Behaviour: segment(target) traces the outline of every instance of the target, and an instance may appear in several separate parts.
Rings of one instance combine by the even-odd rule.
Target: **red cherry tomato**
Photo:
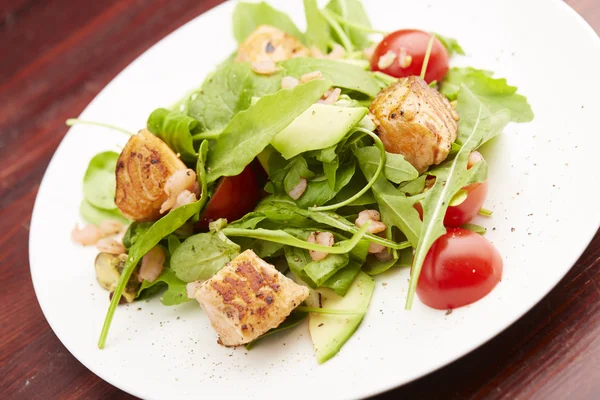
[[[462,228],[452,228],[435,242],[429,251],[424,261],[417,286],[416,293],[424,304],[436,309],[451,309],[470,304],[486,296],[502,278],[502,259],[496,248],[481,235]]]
[[[411,29],[406,30],[398,30],[388,35],[380,42],[375,51],[371,60],[371,68],[375,71],[380,71],[392,76],[399,78],[416,75],[420,75],[431,34],[423,31]],[[436,38],[434,38],[426,73],[425,76],[425,81],[429,83],[433,81],[441,81],[446,74],[449,68],[449,56],[447,51],[440,41]],[[379,60],[390,51],[394,52],[396,56],[392,64],[384,68],[379,68]],[[407,56],[413,57],[409,63]]]
[[[469,185],[464,188],[468,193],[466,199],[461,203],[455,206],[449,206],[444,219],[444,227],[459,227],[469,222],[476,216],[486,200],[488,189],[488,181],[481,183],[476,183]],[[470,154],[467,166],[467,170],[484,158],[479,152],[475,151]],[[420,203],[416,203],[414,206],[419,213],[421,219],[423,219],[423,210]]]
[[[449,227],[459,227],[471,221],[478,213],[485,201],[488,190],[488,183],[486,180],[485,182],[472,184],[464,188],[468,192],[467,197],[463,202],[455,206],[449,206],[444,219],[444,226]]]
[[[254,169],[255,165],[250,163],[239,175],[230,177],[223,177],[219,183],[216,189],[200,219],[196,225],[196,229],[207,230],[209,223],[220,218],[225,218],[230,222],[238,219],[254,209],[262,195],[262,190],[259,185],[257,174]]]

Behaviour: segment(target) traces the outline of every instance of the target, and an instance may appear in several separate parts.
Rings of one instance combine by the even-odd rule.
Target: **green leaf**
[[[372,73],[352,64],[346,62],[327,59],[309,58],[294,58],[281,63],[286,75],[298,78],[307,73],[316,71],[320,71],[324,78],[331,81],[332,86],[365,94],[370,97],[375,97],[379,92],[381,87],[377,79]]]
[[[155,281],[151,282],[144,280],[141,285],[137,295],[139,297],[146,291],[157,286],[167,286],[167,289],[161,297],[162,304],[166,306],[172,306],[181,304],[190,300],[187,296],[186,283],[179,279],[170,268],[164,268],[160,275]]]
[[[254,229],[261,222],[267,218],[263,213],[257,212],[250,212],[240,219],[229,224],[228,226],[237,228],[248,229]]]
[[[310,179],[316,175],[309,169],[305,158],[300,155],[293,158],[286,168],[287,172],[283,182],[286,193],[288,193],[300,182],[301,178]]]
[[[316,47],[323,52],[326,53],[328,49],[331,38],[329,31],[329,27],[326,20],[323,17],[319,10],[316,0],[304,0],[304,5],[307,27],[305,35],[308,43]]]
[[[384,174],[387,179],[397,184],[416,179],[419,175],[417,170],[407,161],[404,158],[401,154],[390,153],[386,152],[386,163],[384,169]]]
[[[111,151],[99,153],[92,158],[84,175],[83,186],[84,199],[92,206],[105,210],[115,210],[117,207],[114,201],[116,186],[116,180],[115,171],[117,162],[119,157],[118,153]]]
[[[323,251],[332,254],[345,254],[351,251],[359,242],[365,234],[368,227],[366,223],[350,239],[341,241],[336,243],[331,247],[310,243],[305,240],[299,239],[291,234],[283,230],[272,230],[260,228],[251,230],[227,227],[220,231],[227,236],[236,237],[243,237],[259,239],[310,250]]]
[[[130,221],[124,217],[122,215],[118,209],[111,210],[107,210],[95,207],[88,202],[84,199],[80,205],[80,213],[83,218],[89,223],[96,225],[100,225],[103,221],[110,220],[114,220],[119,221],[127,225]]]
[[[172,233],[180,227],[189,219],[200,211],[203,207],[206,200],[200,199],[199,201],[176,208],[157,221],[147,230],[145,234],[135,241],[131,246],[129,250],[129,256],[126,261],[119,281],[113,295],[103,326],[98,345],[100,349],[104,348],[109,329],[116,309],[126,285],[130,278],[136,266],[143,256],[164,238]]]
[[[444,36],[435,32],[434,35],[442,44],[447,50],[450,57],[454,55],[454,54],[465,55],[463,48],[459,45],[456,39]]]
[[[198,124],[196,120],[184,114],[175,111],[171,111],[163,108],[159,108],[152,112],[147,121],[147,129],[152,133],[164,141],[174,152],[179,154],[184,161],[188,163],[195,163],[197,156],[193,146],[193,140],[192,135]]]
[[[425,194],[421,202],[423,209],[423,224],[415,252],[406,304],[407,309],[411,308],[420,272],[427,253],[435,241],[446,232],[443,223],[445,214],[451,200],[457,192],[469,184],[485,180],[487,176],[487,165],[485,161],[481,161],[468,170],[467,165],[469,155],[481,142],[487,132],[485,122],[490,118],[485,113],[484,106],[480,104],[477,119],[466,118],[461,117],[459,132],[465,138],[461,148],[454,159],[446,161],[428,172],[436,177],[435,184]]]
[[[253,3],[239,2],[234,10],[232,18],[233,30],[234,36],[238,43],[243,42],[259,25],[268,25],[276,27],[302,41],[304,40],[304,36],[298,29],[288,15],[274,8],[265,2],[257,3]]]
[[[170,255],[172,255],[181,244],[181,242],[179,238],[175,235],[169,235],[167,239],[168,241],[168,250]]]
[[[359,228],[354,224],[337,214],[329,211],[312,211],[299,208],[290,200],[270,196],[266,198],[258,205],[257,209],[264,213],[268,218],[290,225],[294,224],[294,220],[302,222],[297,226],[311,226],[310,220],[330,227],[336,229],[353,234],[359,233]],[[372,234],[367,233],[364,238],[391,248],[400,249],[407,247],[406,243],[396,243]],[[299,215],[300,219],[294,218]]]
[[[134,221],[130,225],[123,238],[124,247],[128,249],[135,244],[138,239],[144,236],[153,224],[152,222],[141,222]]]
[[[333,12],[342,17],[343,19],[360,26],[369,28],[372,26],[360,0],[331,0],[325,9]],[[361,50],[371,45],[371,42],[367,34],[362,30],[350,26],[342,23],[340,25],[344,32],[355,48]],[[332,36],[340,43],[344,43],[338,32],[332,30]]]
[[[406,197],[403,193],[394,187],[384,176],[380,176],[372,187],[372,191],[376,200],[383,218],[400,229],[414,246],[417,244],[422,224],[418,212],[413,208],[414,200]],[[369,181],[375,174],[377,161],[373,157],[380,157],[368,147],[356,149],[355,154],[363,173]]]
[[[267,241],[251,238],[238,237],[233,239],[241,248],[241,252],[249,249],[253,250],[256,255],[261,258],[270,258],[275,257],[282,254],[284,246],[283,244]]]
[[[187,238],[177,249],[171,256],[171,267],[177,277],[185,282],[190,282],[209,279],[240,253],[240,246],[227,239],[224,235],[213,233],[202,233]]]
[[[506,126],[510,121],[510,111],[506,109],[492,110],[478,97],[467,87],[463,85],[460,91],[456,109],[460,116],[458,127],[457,143],[464,145],[468,138],[469,133],[475,130],[481,131],[481,136],[475,148],[477,148],[495,136],[501,133]]]
[[[478,225],[470,223],[468,223],[464,225],[460,228],[467,229],[476,233],[483,235],[487,232],[487,229],[485,227]]]
[[[328,279],[320,286],[324,287],[329,288],[333,290],[340,296],[345,296],[352,283],[361,270],[361,264],[351,259],[350,258],[349,264],[338,271]]]
[[[309,252],[307,250],[291,246],[284,246],[284,254],[290,270],[296,277],[300,279],[313,289],[317,287],[315,283],[311,280],[303,269],[306,265],[312,262]]]
[[[208,190],[207,175],[206,164],[208,153],[208,146],[209,148],[208,140],[204,140],[200,145],[196,167],[196,172],[198,184],[200,188],[200,200],[203,204],[207,204],[209,196]],[[201,214],[203,210],[203,206],[194,217],[195,221],[199,220]]]
[[[326,176],[322,176],[309,181],[306,189],[304,193],[296,202],[297,205],[302,208],[306,208],[324,204],[333,199],[342,188],[348,184],[354,175],[356,166],[354,161],[339,167],[336,172],[336,178],[334,188],[331,188]]]
[[[318,261],[312,261],[304,266],[303,270],[312,281],[318,286],[320,286],[337,272],[349,263],[349,256],[346,254],[329,254],[325,259]]]
[[[258,100],[256,104],[247,109],[236,114],[232,120],[217,140],[208,160],[208,183],[213,182],[222,176],[234,176],[239,174],[272,140],[275,136],[311,105],[316,102],[331,85],[331,81],[323,80],[315,80],[299,85],[292,89],[283,89],[272,95],[268,95]],[[276,109],[276,114],[272,111]]]
[[[245,345],[246,350],[251,350],[257,343],[266,337],[279,332],[290,329],[300,324],[304,320],[307,315],[307,312],[292,312],[280,325],[275,328],[273,328],[268,331],[253,341]]]
[[[403,193],[410,196],[423,192],[425,187],[425,183],[427,176],[425,173],[417,178],[402,185],[400,185],[399,190]]]
[[[249,63],[229,62],[221,66],[204,80],[201,90],[192,95],[188,102],[188,114],[199,122],[199,130],[206,131],[220,131],[230,122],[234,115],[250,106],[252,97],[261,97],[275,92],[281,88],[281,74],[267,76],[254,74]]]
[[[516,122],[528,122],[534,119],[534,115],[525,97],[517,93],[517,88],[513,86],[508,85],[506,79],[502,78],[493,78],[490,71],[481,70],[469,67],[464,68],[452,68],[441,83],[440,92],[447,96],[450,100],[454,100],[458,99],[457,110],[462,119],[462,115],[459,110],[460,104],[459,92],[461,92],[461,87],[467,87],[470,91],[492,115],[507,109],[510,113],[509,121]],[[470,109],[477,111],[478,107],[469,106]]]

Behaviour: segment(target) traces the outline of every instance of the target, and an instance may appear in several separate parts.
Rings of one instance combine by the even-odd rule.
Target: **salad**
[[[470,223],[475,216],[492,214],[483,208],[488,189],[486,161],[477,150],[501,132],[509,122],[530,122],[534,116],[525,98],[506,82],[485,69],[448,67],[450,58],[466,54],[456,40],[413,28],[384,33],[373,28],[360,0],[332,0],[321,10],[314,0],[304,0],[307,31],[302,33],[287,15],[264,3],[238,3],[233,14],[234,36],[239,45],[235,53],[218,65],[201,86],[169,108],[160,108],[150,113],[145,127],[135,134],[118,129],[131,136],[121,152],[103,151],[92,158],[84,176],[81,215],[90,225],[72,230],[73,241],[98,247],[95,269],[98,283],[110,292],[110,303],[98,345],[103,349],[117,305],[159,295],[165,307],[196,300],[209,318],[221,345],[251,347],[271,333],[295,327],[306,318],[319,364],[333,357],[356,331],[367,311],[375,286],[373,277],[392,269],[411,268],[405,307],[410,310],[416,297],[427,306],[444,311],[476,302],[490,292],[502,278],[502,256],[484,236],[485,228]],[[105,124],[71,119],[69,123]]]

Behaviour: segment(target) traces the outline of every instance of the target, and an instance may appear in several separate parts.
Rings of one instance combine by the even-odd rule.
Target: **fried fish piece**
[[[309,288],[297,284],[282,274],[255,254],[252,250],[246,250],[230,262],[214,276],[203,283],[193,282],[188,284],[188,297],[196,298],[209,318],[213,327],[219,335],[219,343],[225,346],[238,346],[251,342],[269,330],[281,324],[289,314],[309,296]]]
[[[167,144],[144,128],[137,134],[130,138],[119,157],[116,169],[116,186],[115,203],[124,216],[135,221],[153,221],[161,217],[161,205],[170,197],[164,190],[167,181],[176,171],[188,169]]]
[[[260,62],[269,61],[278,62],[297,57],[305,57],[309,56],[309,50],[296,38],[273,26],[267,25],[260,25],[253,31],[239,47],[237,55],[235,60],[239,62]]]
[[[425,171],[432,165],[437,165],[446,159],[457,134],[459,116],[446,97],[430,86],[418,76],[411,76],[402,79],[381,91],[374,100],[370,108],[370,115],[377,128],[377,133],[380,137],[387,151],[391,153],[401,154],[421,173]]]

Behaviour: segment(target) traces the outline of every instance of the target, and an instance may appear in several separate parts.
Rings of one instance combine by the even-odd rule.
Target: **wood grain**
[[[0,396],[5,399],[127,399],[133,398],[96,377],[72,357],[52,332],[41,312],[32,288],[28,260],[28,237],[31,212],[40,181],[51,156],[66,132],[65,119],[78,114],[117,73],[161,38],[191,19],[218,4],[222,0],[148,0],[128,1],[110,0],[85,2],[72,0],[0,0],[0,157],[3,167],[0,171],[0,269],[2,280],[0,299]],[[573,269],[547,297],[509,329],[482,347],[458,361],[426,377],[381,396],[379,398],[458,399],[521,399],[530,398],[581,399],[600,398],[600,234],[593,241]],[[600,32],[600,3],[596,0],[568,0],[570,4]]]

